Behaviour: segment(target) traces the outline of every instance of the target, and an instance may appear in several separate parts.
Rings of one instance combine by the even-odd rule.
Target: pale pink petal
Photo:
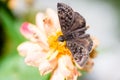
[[[25,56],[25,61],[27,65],[38,66],[40,62],[40,60],[41,62],[43,58],[46,58],[46,52],[44,50],[39,44],[31,42],[26,42],[22,43],[21,45],[19,45],[17,49],[18,49],[20,55]]]
[[[37,42],[44,45],[44,46],[41,47],[44,47],[45,46],[48,47],[47,38],[47,36],[39,29],[34,25],[33,25],[29,23],[26,22],[24,23],[23,24],[20,29],[20,30],[23,35],[24,36],[28,39],[34,42]]]
[[[46,74],[52,72],[57,65],[57,58],[55,58],[51,60],[45,59],[43,59],[39,65],[39,70],[41,75],[45,75]]]
[[[28,65],[39,67],[39,65],[46,57],[46,53],[42,51],[40,52],[34,52],[36,53],[33,52],[29,53],[25,58],[25,63]]]
[[[45,15],[42,13],[37,13],[36,18],[36,22],[37,28],[38,26],[40,30],[45,33],[44,23],[43,20],[45,19]]]
[[[53,24],[53,28],[56,29],[59,27],[60,27],[60,25],[57,13],[53,10],[49,8],[46,10],[47,17],[48,16],[50,18]]]
[[[67,78],[71,78],[72,79],[76,78],[77,75],[77,78],[80,74],[77,70],[72,62],[71,57],[67,55],[63,56],[59,59],[58,65],[59,63],[59,68],[63,75]],[[63,64],[63,62],[64,62],[64,63]]]
[[[58,79],[56,78],[60,76],[62,79],[61,80],[67,79],[65,80],[77,80],[77,77],[81,75],[77,70],[73,64],[70,56],[66,55],[65,55],[61,57],[60,57],[58,61],[58,67],[57,68],[52,75],[51,80],[53,80]]]
[[[52,9],[48,8],[46,12],[47,16],[43,21],[44,21],[44,25],[45,29],[47,35],[49,36],[51,33],[56,32],[57,29],[60,28],[58,17],[57,15]]]
[[[51,80],[65,80],[65,79],[64,75],[59,72],[60,70],[59,69],[55,69],[55,70],[50,79]]]
[[[20,55],[23,56],[27,56],[27,54],[31,53],[29,52],[34,52],[41,51],[43,49],[39,44],[27,41],[23,43],[18,46],[17,49]]]
[[[43,62],[40,62],[39,66],[40,74],[43,75],[44,75],[52,71],[53,71],[57,64],[57,57],[56,57],[58,53],[58,51],[52,50],[50,50],[46,55],[48,56],[44,57],[46,58],[41,61]]]
[[[58,62],[60,71],[61,71],[63,75],[68,76],[70,75],[71,71],[71,69],[72,71],[74,67],[72,62],[70,58],[70,56],[65,55],[67,56],[62,56],[59,60]]]

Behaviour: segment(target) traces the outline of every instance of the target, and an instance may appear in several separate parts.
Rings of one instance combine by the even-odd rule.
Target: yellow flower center
[[[55,50],[56,50],[60,53],[59,54],[57,57],[61,56],[62,55],[71,55],[70,51],[69,50],[66,46],[66,42],[65,41],[63,42],[59,42],[58,39],[59,36],[63,34],[62,33],[59,29],[59,31],[56,31],[56,33],[49,36],[48,38],[48,42],[50,49]]]

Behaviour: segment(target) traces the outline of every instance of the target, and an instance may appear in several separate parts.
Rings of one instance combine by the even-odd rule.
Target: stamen
[[[51,34],[48,38],[48,43],[51,50],[52,51],[54,51],[50,53],[48,54],[50,55],[54,55],[52,54],[56,52],[55,51],[56,51],[60,54],[56,56],[59,57],[62,55],[67,55],[65,54],[70,55],[71,55],[71,54],[67,47],[66,46],[66,42],[65,41],[63,42],[58,41],[58,37],[63,34],[62,33],[61,31],[57,31],[56,34],[52,35]]]

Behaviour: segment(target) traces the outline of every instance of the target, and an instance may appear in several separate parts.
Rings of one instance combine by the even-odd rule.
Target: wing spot
[[[68,46],[71,47],[73,45],[69,43]]]

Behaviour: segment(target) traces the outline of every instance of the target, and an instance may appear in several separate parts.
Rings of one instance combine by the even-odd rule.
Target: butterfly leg
[[[89,26],[85,26],[87,27],[83,27],[72,32],[72,33],[79,32],[83,32],[89,28]]]
[[[88,34],[83,34],[78,36],[80,37],[78,38],[86,38],[91,36]]]

